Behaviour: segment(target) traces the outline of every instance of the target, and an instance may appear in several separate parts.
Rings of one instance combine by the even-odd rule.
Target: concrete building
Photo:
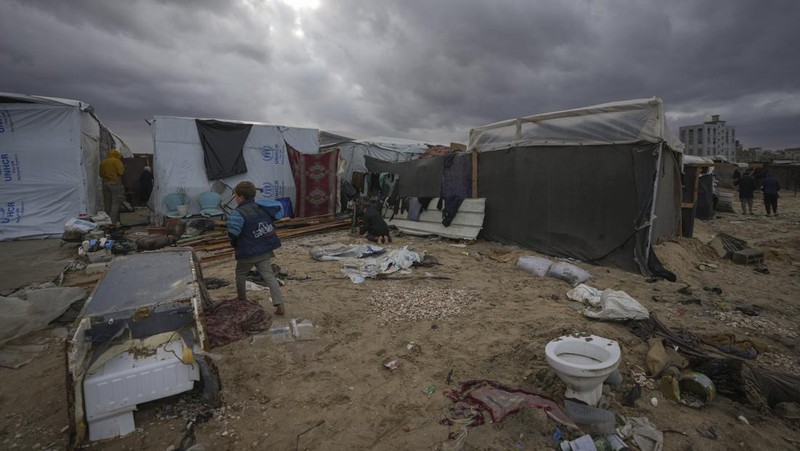
[[[679,130],[680,141],[685,144],[685,154],[706,157],[723,157],[729,161],[735,161],[736,140],[734,127],[726,125],[726,122],[719,119],[719,115],[712,115],[712,120],[701,124],[682,126]]]

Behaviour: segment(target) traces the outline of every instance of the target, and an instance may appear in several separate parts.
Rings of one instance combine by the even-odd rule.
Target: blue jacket
[[[777,195],[780,189],[780,185],[778,180],[773,174],[769,174],[762,182],[762,188],[765,195]]]
[[[227,222],[228,234],[235,249],[235,254],[237,259],[265,254],[279,248],[281,244],[272,223],[284,216],[280,202],[260,199],[258,200],[247,200],[241,203],[229,216]]]

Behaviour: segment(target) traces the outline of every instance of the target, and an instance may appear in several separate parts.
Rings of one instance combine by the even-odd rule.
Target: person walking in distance
[[[235,275],[237,295],[239,300],[246,300],[246,278],[251,268],[255,266],[260,275],[266,282],[269,289],[276,315],[285,315],[284,300],[279,283],[272,270],[271,261],[274,256],[273,251],[281,246],[273,224],[277,220],[283,217],[282,208],[278,202],[260,199],[255,200],[256,190],[255,185],[247,180],[236,185],[234,192],[238,206],[232,211],[227,220],[228,234],[232,245],[235,249],[236,264]]]
[[[748,214],[753,215],[753,200],[756,187],[755,180],[753,176],[752,171],[748,169],[740,178],[738,182],[739,196],[741,204],[742,214]]]
[[[115,227],[121,227],[119,210],[121,205],[124,200],[124,188],[122,182],[122,177],[124,169],[119,152],[115,147],[108,152],[106,157],[101,163],[99,169],[99,174],[102,180],[102,188],[105,212],[110,216],[111,220]]]
[[[777,208],[778,210],[778,200],[780,188],[780,184],[777,178],[770,170],[766,176],[761,185],[763,191],[765,208],[768,217],[773,215],[778,216]]]

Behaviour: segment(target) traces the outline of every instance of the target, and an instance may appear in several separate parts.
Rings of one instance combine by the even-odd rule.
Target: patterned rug
[[[301,153],[286,143],[287,152],[296,188],[295,212],[297,217],[304,217],[333,214],[336,207],[338,158],[339,150],[321,154],[305,154]]]
[[[216,303],[210,310],[205,312],[205,324],[210,340],[211,348],[222,346],[241,339],[249,335],[257,334],[268,329],[272,322],[272,318],[259,303],[249,300],[242,301],[233,299]]]

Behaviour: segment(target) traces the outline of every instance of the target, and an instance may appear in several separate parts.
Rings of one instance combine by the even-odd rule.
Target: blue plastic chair
[[[178,211],[178,207],[185,204],[188,208],[189,203],[189,199],[188,195],[179,193],[172,193],[167,195],[164,199],[164,203],[167,209],[166,216],[170,218],[180,218],[187,217],[191,216],[191,213],[187,211],[186,215],[181,215]]]
[[[212,191],[201,193],[198,197],[198,202],[200,205],[202,217],[221,216],[225,214],[219,207],[221,200],[221,195]]]

